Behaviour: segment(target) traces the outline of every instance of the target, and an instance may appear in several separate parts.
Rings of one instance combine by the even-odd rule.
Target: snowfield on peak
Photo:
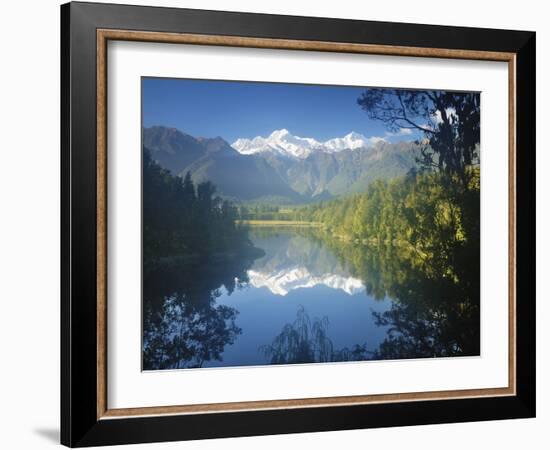
[[[329,140],[324,143],[324,146],[328,149],[332,151],[340,151],[348,149],[353,149],[351,150],[372,146],[373,142],[372,138],[368,139],[364,136],[360,134],[355,132],[351,132],[342,138],[334,138]]]
[[[370,147],[383,138],[368,138],[356,132],[352,132],[343,137],[330,139],[324,142],[320,142],[312,138],[306,138],[293,135],[286,129],[281,129],[273,132],[266,138],[259,136],[252,139],[241,138],[236,140],[231,146],[241,154],[248,155],[268,152],[278,155],[301,159],[306,158],[315,151],[319,151],[327,153],[333,153],[349,149],[353,150],[357,149]]]

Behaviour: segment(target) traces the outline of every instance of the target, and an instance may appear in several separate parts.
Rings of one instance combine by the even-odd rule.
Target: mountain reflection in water
[[[265,256],[255,261],[251,269],[247,271],[250,285],[256,288],[266,288],[276,295],[285,296],[291,291],[323,285],[329,288],[342,290],[351,296],[365,290],[362,280],[353,277],[345,270],[333,253],[319,240],[315,240],[311,230],[303,229],[299,230],[287,229],[257,229],[252,232],[252,241],[266,252]]]
[[[266,255],[257,259],[235,258],[228,263],[195,266],[191,264],[161,269],[144,276],[143,331],[143,370],[346,361],[468,355],[479,355],[479,303],[466,298],[475,294],[475,285],[460,289],[444,280],[415,269],[396,252],[359,245],[348,244],[332,239],[313,229],[286,227],[253,227],[249,234],[254,246],[263,249]]]

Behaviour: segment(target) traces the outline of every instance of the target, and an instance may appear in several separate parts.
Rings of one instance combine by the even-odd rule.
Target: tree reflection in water
[[[259,348],[266,364],[283,364],[417,358],[480,355],[479,281],[479,239],[458,242],[432,239],[429,251],[401,242],[361,242],[338,239],[319,229],[301,229],[294,232],[308,241],[313,248],[323,247],[337,258],[325,270],[339,270],[361,280],[366,288],[366,295],[376,299],[391,299],[391,307],[380,312],[372,312],[375,325],[387,329],[383,342],[358,343],[341,349],[336,348],[331,338],[328,317],[311,318],[303,307],[299,308],[294,321],[286,324],[270,343]],[[238,312],[235,308],[217,303],[217,298],[226,292],[230,294],[237,288],[248,283],[247,271],[252,266],[253,258],[234,257],[229,261],[215,261],[213,257],[206,262],[169,264],[144,273],[143,338],[143,369],[150,370],[201,367],[208,361],[221,361],[227,346],[232,345],[242,332],[236,321]],[[316,251],[315,261],[326,264]],[[370,320],[364,327],[372,326]]]
[[[328,336],[329,321],[326,316],[321,319],[315,319],[311,320],[304,308],[300,305],[295,321],[284,326],[280,334],[276,336],[271,344],[260,347],[260,351],[264,353],[271,364],[286,364],[343,361],[358,361],[368,359],[366,345],[355,345],[352,349],[346,348],[336,350],[331,340]]]
[[[300,308],[295,321],[286,325],[272,343],[261,348],[272,364],[280,364],[377,359],[399,359],[456,356],[474,356],[480,354],[480,318],[479,295],[480,285],[479,240],[473,239],[466,243],[455,243],[441,240],[433,243],[433,253],[429,256],[406,243],[382,242],[368,244],[356,242],[346,242],[320,230],[302,230],[301,233],[307,233],[320,240],[337,255],[342,265],[353,276],[361,279],[366,287],[366,294],[380,300],[389,297],[392,301],[391,308],[383,312],[372,312],[376,325],[388,328],[386,337],[378,347],[367,350],[366,344],[356,345],[351,349],[335,350],[328,334],[328,318],[311,321],[306,311]]]
[[[372,246],[360,245],[345,245],[333,242],[329,244],[347,266],[353,275],[363,279],[368,294],[380,299],[387,296],[393,300],[390,310],[381,313],[373,312],[376,325],[388,327],[387,336],[372,356],[376,359],[390,359],[480,355],[479,261],[479,248],[469,248],[459,246],[435,258],[422,257],[414,248],[381,243]]]
[[[172,264],[159,267],[144,274],[143,295],[143,370],[175,369],[201,367],[208,360],[221,360],[225,346],[232,344],[241,331],[235,322],[238,312],[235,308],[216,304],[216,298],[220,296],[223,288],[229,293],[247,281],[246,271],[253,261],[249,258],[234,258],[230,261],[207,264]]]

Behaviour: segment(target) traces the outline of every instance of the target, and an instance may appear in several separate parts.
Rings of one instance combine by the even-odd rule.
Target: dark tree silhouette
[[[172,175],[169,171],[162,168],[152,159],[148,150],[144,148],[143,157],[143,259],[144,269],[148,270],[160,262],[176,258],[209,260],[239,253],[251,254],[255,251],[248,237],[248,231],[246,227],[236,223],[237,213],[236,208],[230,203],[215,196],[216,188],[211,182],[205,181],[195,186],[188,172],[183,179]]]
[[[148,370],[189,368],[200,367],[207,361],[214,360],[220,360],[225,347],[232,344],[241,331],[235,322],[237,310],[225,305],[215,305],[212,301],[198,308],[188,302],[185,296],[175,295],[165,299],[162,309],[158,311],[147,322],[147,327],[144,331],[144,369]]]
[[[158,266],[144,274],[143,295],[143,369],[148,370],[156,370],[201,367],[206,361],[221,360],[225,348],[233,343],[241,332],[236,323],[238,312],[235,308],[217,304],[216,300],[221,294],[223,287],[229,294],[249,280],[246,273],[253,262],[253,258],[241,256],[236,258],[229,264],[225,262],[206,264],[186,264]]]
[[[326,316],[321,319],[316,318],[311,320],[304,307],[300,305],[294,322],[286,324],[281,331],[273,340],[271,344],[261,346],[260,349],[268,359],[271,364],[285,364],[331,362],[358,361],[370,359],[371,353],[367,351],[366,345],[355,345],[350,349],[346,347],[339,349],[335,349],[332,341],[328,336],[329,321]]]
[[[468,174],[466,168],[478,161],[477,147],[480,140],[480,97],[478,93],[392,89],[380,89],[372,88],[366,90],[357,101],[359,105],[371,119],[382,121],[390,131],[394,132],[400,129],[414,129],[422,132],[425,138],[418,161],[423,169],[435,169],[458,175],[466,181]]]
[[[238,312],[235,308],[215,304],[222,285],[231,294],[239,282],[246,280],[246,270],[255,258],[264,255],[259,249],[255,249],[248,237],[248,229],[236,223],[237,211],[232,204],[215,196],[215,186],[207,181],[195,185],[189,172],[183,179],[160,167],[152,158],[148,150],[144,148],[143,157],[143,367],[147,370],[200,367],[209,360],[221,360],[225,346],[232,344],[241,331],[235,322]]]

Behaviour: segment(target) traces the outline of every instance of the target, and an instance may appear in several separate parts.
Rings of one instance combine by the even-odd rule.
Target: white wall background
[[[2,213],[0,221],[0,447],[8,449],[40,449],[57,445],[59,414],[59,0],[28,0],[4,2],[0,19],[1,69],[0,74],[0,203]],[[466,0],[457,3],[429,0],[414,2],[404,0],[361,2],[351,0],[325,1],[272,0],[261,2],[250,0],[181,0],[147,1],[133,0],[128,3],[153,5],[375,20],[533,30],[537,32],[537,129],[538,250],[537,254],[538,362],[538,415],[536,419],[293,435],[145,445],[136,448],[223,449],[328,448],[371,448],[444,449],[484,448],[515,449],[527,446],[532,449],[547,448],[550,441],[550,390],[548,381],[550,366],[550,329],[543,324],[549,318],[548,293],[544,281],[550,268],[544,251],[550,251],[549,238],[550,216],[546,197],[550,192],[546,167],[550,166],[549,141],[544,125],[548,118],[546,106],[550,100],[548,82],[549,78],[550,30],[544,2],[534,0],[489,2]]]

